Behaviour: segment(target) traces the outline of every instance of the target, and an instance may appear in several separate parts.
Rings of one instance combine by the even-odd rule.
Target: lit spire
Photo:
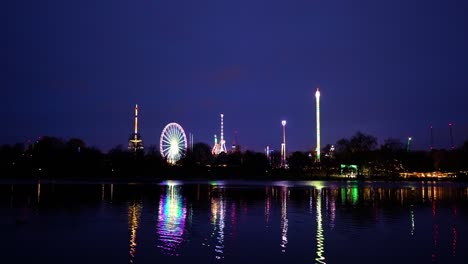
[[[138,132],[138,106],[136,103],[135,108],[135,116],[134,129],[134,133],[137,134]]]
[[[317,144],[316,148],[317,158],[317,162],[320,162],[320,92],[318,86],[315,94],[316,100],[316,134]]]

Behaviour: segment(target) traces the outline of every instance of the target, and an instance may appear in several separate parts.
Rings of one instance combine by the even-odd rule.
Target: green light
[[[352,187],[352,202],[354,206],[357,203],[358,199],[358,188],[356,187]]]
[[[341,190],[341,198],[342,202],[344,202],[348,199],[345,198],[347,197],[346,194],[346,190],[347,189],[343,188]]]

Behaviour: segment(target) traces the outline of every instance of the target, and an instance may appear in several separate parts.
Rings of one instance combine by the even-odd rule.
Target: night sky
[[[453,121],[455,145],[461,145],[468,137],[468,1],[421,0],[363,1],[280,1],[276,0],[196,1],[117,0],[107,1],[85,0],[30,1],[14,0],[2,2],[0,9],[0,26],[2,38],[0,45],[0,111],[1,117],[0,144],[10,144],[47,135],[66,139],[77,137],[105,151],[119,144],[126,146],[133,127],[133,108],[137,102],[140,109],[140,130],[145,145],[158,144],[161,131],[168,122],[178,122],[188,132],[194,133],[194,140],[211,144],[215,133],[219,135],[219,113],[225,113],[225,137],[229,146],[234,142],[234,131],[238,130],[238,140],[244,149],[263,150],[266,145],[279,151],[282,136],[281,119],[287,119],[286,131],[288,151],[311,150],[315,147],[315,89],[321,87],[322,146],[361,131],[378,137],[380,143],[388,137],[398,138],[405,142],[408,135],[413,137],[414,149],[428,149],[430,140],[429,124],[434,126],[435,147],[448,148],[450,143],[448,123]]]

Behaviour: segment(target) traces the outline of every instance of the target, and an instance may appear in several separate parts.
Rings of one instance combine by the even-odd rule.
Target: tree
[[[291,170],[298,172],[299,172],[303,171],[306,167],[310,165],[310,158],[309,158],[307,153],[296,151],[297,152],[293,152],[288,159],[288,163]]]
[[[208,144],[199,142],[200,143],[195,143],[193,146],[193,157],[195,164],[202,166],[205,166],[211,164],[212,162],[213,157],[211,153],[211,148]]]
[[[243,160],[242,167],[246,173],[252,173],[256,176],[263,175],[269,168],[269,163],[267,158],[265,154],[263,153],[248,151],[246,151],[243,155]]]
[[[404,150],[404,144],[398,139],[393,138],[389,138],[385,140],[383,145],[381,146],[381,150],[388,153],[395,153],[400,152]]]
[[[372,151],[376,150],[377,144],[377,140],[375,136],[365,134],[361,132],[357,132],[351,139],[340,139],[337,143],[337,154],[342,162],[347,163],[355,163],[358,167],[358,175],[360,175],[363,169],[370,160]]]
[[[71,138],[66,144],[66,148],[71,151],[75,152],[79,152],[86,147],[86,145],[84,141],[80,139],[76,138]]]

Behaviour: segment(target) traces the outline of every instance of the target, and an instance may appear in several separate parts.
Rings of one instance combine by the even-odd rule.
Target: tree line
[[[296,151],[288,155],[286,167],[282,165],[279,151],[267,154],[260,152],[248,151],[236,151],[212,155],[210,146],[204,143],[195,143],[192,149],[188,149],[183,158],[173,165],[169,165],[159,152],[157,146],[150,146],[141,151],[132,151],[120,145],[105,153],[94,147],[88,147],[83,140],[75,138],[66,141],[55,137],[43,137],[30,144],[0,145],[0,169],[4,178],[128,178],[148,177],[155,178],[205,178],[209,177],[232,178],[308,178],[316,176],[328,177],[347,174],[352,167],[357,175],[390,178],[396,178],[403,172],[428,172],[441,171],[462,174],[468,170],[468,140],[459,148],[451,150],[409,151],[399,139],[386,139],[380,147],[376,137],[358,131],[353,137],[340,139],[334,146],[328,145],[322,149],[320,162],[317,162],[316,153]]]

